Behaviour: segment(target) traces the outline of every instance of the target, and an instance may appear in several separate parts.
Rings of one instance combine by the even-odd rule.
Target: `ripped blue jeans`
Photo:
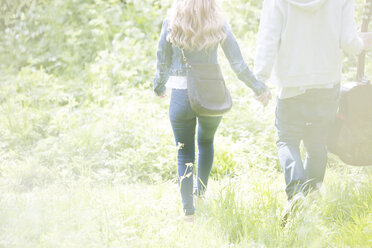
[[[193,200],[193,169],[195,162],[195,139],[196,125],[197,127],[198,160],[197,173],[197,189],[195,193],[202,194],[206,189],[210,172],[212,167],[214,155],[214,145],[213,145],[215,133],[221,121],[222,117],[198,117],[191,108],[188,97],[187,90],[179,89],[173,89],[172,92],[169,110],[169,115],[175,139],[176,144],[178,148],[178,176],[183,207],[185,215],[192,215],[195,211]]]

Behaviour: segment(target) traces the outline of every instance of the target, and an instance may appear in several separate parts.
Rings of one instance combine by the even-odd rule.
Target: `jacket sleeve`
[[[254,69],[255,74],[260,81],[266,82],[270,77],[273,69],[280,45],[283,19],[282,14],[278,7],[276,5],[275,0],[265,0],[263,4],[258,34],[256,55]]]
[[[344,5],[342,11],[342,16],[341,39],[341,49],[346,53],[352,55],[356,55],[360,54],[363,50],[364,46],[363,40],[358,36],[357,31],[356,25],[354,17],[354,1],[352,0],[345,0]]]
[[[225,25],[226,38],[221,44],[223,51],[229,62],[231,67],[239,79],[245,83],[249,87],[254,91],[256,95],[259,95],[268,88],[260,81],[256,78],[244,60],[242,56],[240,48],[228,24]]]
[[[165,85],[169,77],[169,72],[172,60],[172,47],[171,43],[167,41],[167,38],[169,22],[170,21],[166,20],[163,23],[159,41],[158,44],[157,55],[156,68],[156,72],[155,77],[153,81],[153,87],[155,94],[159,96],[165,93],[166,89]]]

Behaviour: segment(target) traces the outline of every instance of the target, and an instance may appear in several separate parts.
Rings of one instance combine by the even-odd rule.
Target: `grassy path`
[[[181,207],[176,183],[170,182],[155,185],[135,184],[127,185],[119,184],[115,185],[101,184],[89,179],[82,179],[70,184],[52,184],[44,188],[35,188],[31,191],[15,191],[2,187],[0,202],[0,247],[159,247],[370,247],[372,243],[372,184],[369,177],[364,174],[365,170],[354,172],[355,182],[342,180],[351,171],[332,169],[327,174],[327,183],[321,195],[313,194],[305,202],[303,207],[292,219],[286,228],[280,229],[280,214],[285,204],[285,197],[282,191],[283,186],[280,174],[268,176],[253,171],[235,178],[212,182],[206,200],[199,203],[195,224],[185,224],[180,214]]]

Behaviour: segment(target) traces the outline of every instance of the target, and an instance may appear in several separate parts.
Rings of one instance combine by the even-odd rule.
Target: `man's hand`
[[[272,97],[270,90],[270,89],[267,88],[261,95],[255,97],[257,101],[261,102],[264,107],[266,107],[271,99]]]

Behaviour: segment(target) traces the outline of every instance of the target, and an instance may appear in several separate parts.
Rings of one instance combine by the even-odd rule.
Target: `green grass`
[[[2,186],[0,216],[2,220],[0,226],[1,247],[186,247],[190,246],[197,247],[371,247],[371,181],[357,186],[340,179],[326,184],[321,196],[309,197],[299,212],[283,230],[280,226],[280,214],[285,204],[282,179],[278,174],[272,178],[264,173],[250,172],[234,179],[226,179],[219,181],[212,181],[205,201],[198,204],[196,219],[193,225],[184,223],[180,212],[181,208],[179,197],[178,186],[173,182],[165,182],[154,185],[142,184],[110,184],[97,182],[88,178],[62,183],[54,183],[27,192],[7,191]],[[347,187],[349,191],[340,191],[339,185]],[[329,175],[336,171],[331,169]]]
[[[168,117],[169,98],[157,99],[150,88],[154,72],[156,43],[161,22],[170,1],[142,1],[141,6],[134,1],[71,0],[33,1],[16,0],[0,4],[0,236],[0,248],[111,247],[170,247],[372,247],[372,172],[370,168],[356,168],[345,165],[331,155],[322,193],[310,195],[285,228],[280,227],[281,213],[286,204],[284,179],[276,156],[274,120],[274,102],[265,110],[253,99],[252,94],[233,74],[225,58],[221,56],[220,61],[234,101],[233,110],[223,118],[215,139],[215,161],[205,202],[198,202],[195,223],[191,225],[183,222],[179,190],[176,181],[176,150]],[[246,60],[252,65],[259,14],[262,1],[233,0],[224,2],[223,6],[240,43]],[[354,76],[355,58],[345,58],[345,79]],[[358,19],[360,19],[361,1],[357,0]]]
[[[1,121],[0,186],[0,247],[246,247],[370,247],[372,243],[372,183],[369,169],[347,167],[331,156],[322,194],[309,197],[299,212],[283,230],[280,226],[281,212],[285,206],[284,179],[276,160],[275,135],[272,122],[274,102],[264,111],[255,103],[247,89],[241,90],[239,82],[232,80],[231,86],[235,102],[233,111],[225,116],[216,137],[216,159],[206,200],[198,204],[195,224],[184,224],[181,213],[181,203],[176,180],[176,151],[167,114],[168,99],[158,99],[148,90],[140,90],[130,87],[123,93],[115,96],[111,91],[99,92],[102,102],[76,103],[75,99],[60,104],[58,96],[64,92],[58,86],[58,79],[52,80],[41,71],[30,71],[25,78],[22,71],[13,82],[28,82],[26,93],[16,93],[15,85],[3,84],[1,90],[6,93],[0,112]]]

